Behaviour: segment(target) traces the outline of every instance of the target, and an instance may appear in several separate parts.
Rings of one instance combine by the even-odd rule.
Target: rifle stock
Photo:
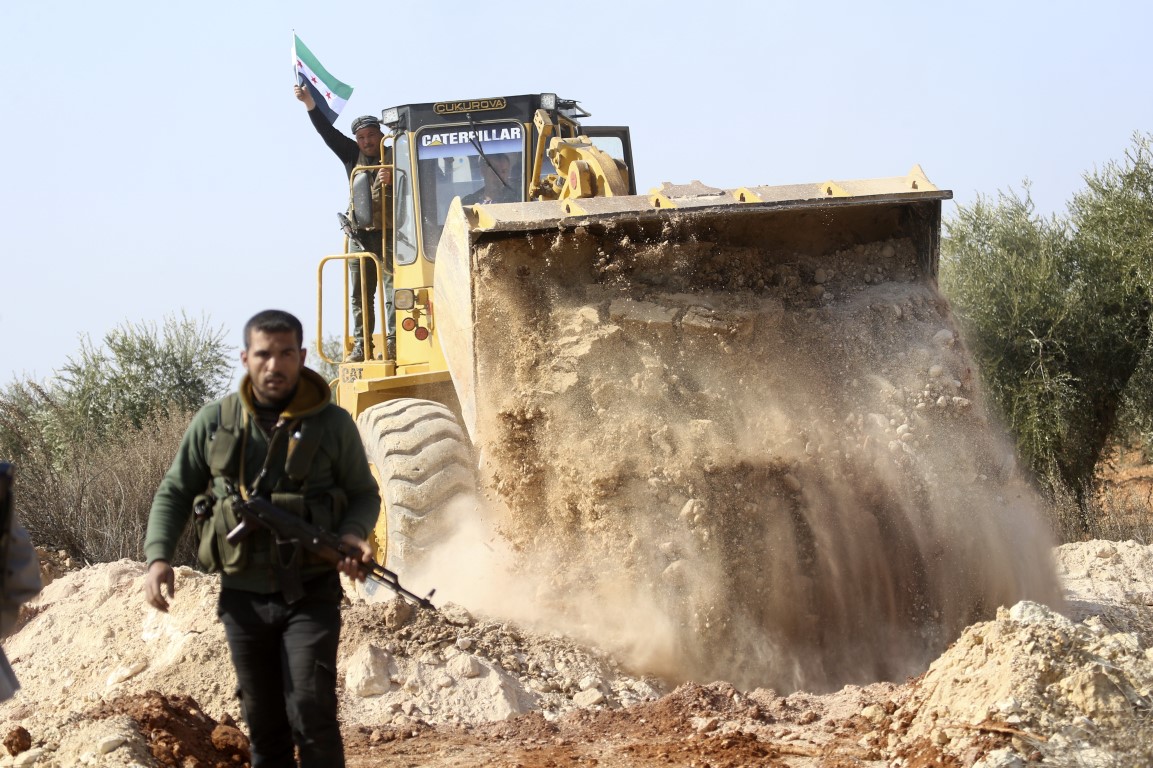
[[[435,609],[431,601],[435,588],[425,597],[421,597],[404,588],[400,583],[398,575],[374,560],[367,562],[360,561],[360,552],[350,547],[334,534],[280,508],[265,499],[259,497],[243,500],[238,497],[233,501],[233,509],[238,512],[241,522],[227,534],[227,539],[234,543],[246,537],[257,527],[271,531],[279,541],[295,542],[310,552],[335,565],[349,557],[356,559],[366,577],[383,584],[408,601],[422,608]]]

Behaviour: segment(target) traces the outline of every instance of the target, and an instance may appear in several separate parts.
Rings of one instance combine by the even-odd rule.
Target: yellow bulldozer
[[[628,128],[588,126],[581,105],[550,93],[405,105],[383,111],[385,162],[393,182],[382,216],[389,226],[379,267],[394,272],[395,328],[350,328],[344,306],[345,350],[358,337],[377,353],[363,362],[337,359],[336,399],[357,419],[385,501],[374,544],[390,568],[403,572],[429,556],[460,524],[447,513],[456,498],[475,498],[524,573],[538,580],[532,600],[571,617],[593,602],[600,614],[593,634],[619,632],[635,663],[667,676],[811,690],[915,675],[971,622],[1024,597],[1052,599],[1055,588],[1036,499],[1017,476],[1011,452],[986,417],[974,370],[936,286],[943,204],[952,194],[933,185],[918,166],[899,177],[720,189],[695,181],[636,193]],[[372,222],[371,173],[353,175],[354,218]],[[347,249],[321,261],[320,282],[344,279],[346,261],[376,257]],[[324,339],[322,299],[317,334]]]

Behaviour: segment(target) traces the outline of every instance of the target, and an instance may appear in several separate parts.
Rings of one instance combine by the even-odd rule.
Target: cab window
[[[433,126],[422,128],[414,138],[418,162],[420,211],[424,252],[428,260],[434,260],[437,245],[452,199],[461,196],[463,204],[514,202],[524,201],[524,127],[517,122],[503,121],[471,125]]]
[[[394,256],[396,263],[404,265],[413,263],[417,260],[416,225],[414,200],[412,192],[411,162],[408,138],[403,135],[398,137],[394,145],[394,167],[393,192],[395,203],[395,212],[394,231],[395,235]]]

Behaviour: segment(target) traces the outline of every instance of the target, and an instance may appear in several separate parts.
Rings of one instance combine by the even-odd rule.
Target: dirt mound
[[[1067,616],[1031,602],[1018,604],[967,628],[924,674],[900,685],[881,682],[822,694],[739,688],[727,682],[670,686],[655,678],[633,675],[605,651],[507,622],[473,615],[456,604],[430,614],[398,602],[346,604],[340,667],[341,711],[351,767],[406,763],[433,766],[489,765],[534,768],[552,765],[650,766],[674,764],[818,766],[1011,766],[1043,758],[1047,765],[1148,765],[1153,737],[1153,653],[1149,649],[1153,619],[1153,548],[1131,542],[1095,541],[1059,547],[1055,558],[1069,597]],[[34,605],[36,615],[5,643],[24,688],[0,707],[0,729],[24,766],[137,766],[244,765],[243,729],[231,725],[238,715],[222,632],[214,616],[216,579],[181,568],[171,615],[163,616],[142,607],[142,564],[123,561],[70,572],[49,586]]]
[[[968,355],[953,330],[947,306],[930,283],[917,277],[915,244],[906,239],[869,243],[819,256],[725,245],[698,231],[647,244],[561,233],[549,247],[509,240],[477,254],[476,345],[478,359],[479,445],[493,524],[521,561],[515,572],[532,580],[519,613],[474,591],[464,602],[555,628],[607,648],[634,666],[674,680],[726,679],[742,687],[824,690],[917,674],[970,624],[1017,600],[1060,601],[1038,498],[1016,475],[1012,451],[986,419]],[[476,582],[499,569],[487,567],[465,577]]]
[[[1102,765],[1124,754],[1131,765],[1153,762],[1153,723],[1148,716],[1153,694],[1153,663],[1134,632],[1110,632],[1095,616],[1080,625],[1035,603],[1021,603],[1010,609],[1000,609],[996,620],[971,626],[948,652],[934,662],[896,718],[909,718],[908,736],[927,738],[963,755],[971,752],[981,733],[1001,733],[1010,736],[1010,744],[1018,753],[1044,755],[1048,761],[1059,764],[1079,760]]]
[[[0,705],[0,721],[27,729],[36,748],[61,764],[107,749],[100,765],[167,765],[186,753],[208,765],[225,758],[203,746],[211,742],[219,753],[221,731],[240,719],[223,630],[215,616],[218,579],[186,568],[177,568],[177,592],[169,614],[161,614],[143,605],[144,564],[124,560],[71,572],[51,583],[31,606],[29,622],[4,643],[23,686],[14,699]],[[552,718],[581,706],[623,707],[660,695],[668,689],[660,680],[626,673],[612,657],[557,635],[534,635],[505,622],[477,619],[460,606],[443,605],[438,612],[419,611],[396,599],[383,605],[351,600],[345,607],[341,652],[341,709],[346,722],[403,728],[420,723],[472,723],[500,720],[534,710]]]
[[[220,723],[205,714],[194,699],[185,695],[163,695],[155,690],[142,694],[119,697],[103,702],[84,714],[83,719],[99,721],[114,717],[128,717],[146,740],[156,764],[174,768],[222,768],[248,762],[250,758],[249,741],[227,713]]]

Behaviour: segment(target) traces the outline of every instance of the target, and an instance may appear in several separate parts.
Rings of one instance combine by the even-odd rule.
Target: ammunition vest
[[[369,174],[372,178],[372,191],[373,221],[366,231],[380,231],[384,226],[382,211],[386,199],[391,197],[391,188],[386,188],[376,180],[377,171],[360,171],[359,173]],[[368,156],[361,152],[356,162],[357,166],[370,166],[380,164],[382,159]],[[350,200],[347,213],[354,221],[351,198]],[[355,166],[351,166],[348,173],[352,174],[352,170]],[[385,158],[389,157],[391,153],[386,153]],[[382,162],[388,162],[387,158]]]
[[[233,507],[235,499],[253,494],[264,496],[276,506],[304,518],[326,530],[334,531],[344,512],[347,501],[342,489],[332,489],[318,495],[308,494],[308,474],[321,441],[320,426],[313,417],[278,423],[269,438],[268,451],[254,488],[245,487],[245,476],[251,474],[245,464],[249,424],[239,393],[233,393],[219,401],[217,422],[209,431],[205,454],[212,477],[212,489],[195,498],[197,549],[199,562],[208,570],[236,574],[251,566],[288,565],[265,531],[257,531],[237,542],[229,542],[226,535],[242,521]],[[308,555],[303,565],[323,562]]]

